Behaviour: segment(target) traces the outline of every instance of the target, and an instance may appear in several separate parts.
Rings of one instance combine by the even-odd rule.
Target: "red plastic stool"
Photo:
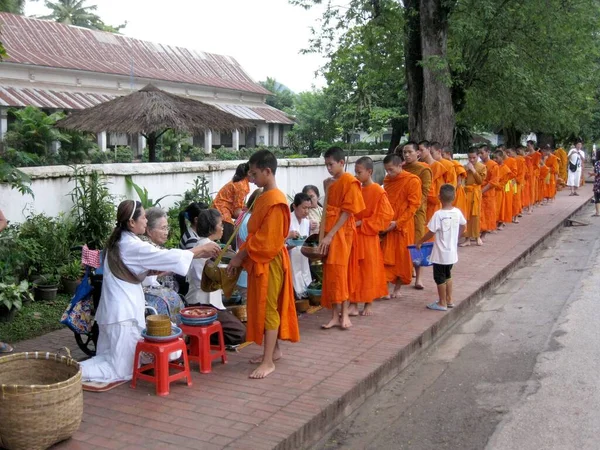
[[[135,388],[138,379],[144,380],[156,384],[156,395],[161,396],[165,396],[169,394],[169,387],[171,382],[184,378],[186,378],[188,387],[192,385],[191,376],[187,354],[186,344],[182,338],[178,338],[169,342],[152,342],[144,340],[140,340],[137,344],[135,354],[133,376],[131,384],[131,388]],[[146,352],[154,355],[154,361],[148,364],[138,367],[139,364],[140,352]],[[170,354],[180,350],[182,351],[184,366],[169,362]],[[150,375],[143,373],[154,368],[154,374]],[[170,375],[170,369],[176,369],[177,373]]]
[[[223,364],[227,363],[223,332],[222,327],[219,321],[216,321],[211,324],[204,326],[190,326],[183,324],[180,327],[185,335],[188,335],[190,339],[189,346],[189,360],[198,362],[200,366],[200,372],[206,374],[211,372],[213,360],[220,358]],[[219,336],[219,345],[210,345],[210,337],[217,332]]]

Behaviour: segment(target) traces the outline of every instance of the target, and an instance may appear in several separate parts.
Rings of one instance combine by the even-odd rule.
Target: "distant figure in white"
[[[569,186],[571,190],[570,196],[575,196],[579,195],[577,191],[581,183],[581,179],[583,171],[583,164],[585,160],[585,154],[582,149],[582,144],[579,140],[572,149],[571,148],[568,154],[568,169],[567,186]]]

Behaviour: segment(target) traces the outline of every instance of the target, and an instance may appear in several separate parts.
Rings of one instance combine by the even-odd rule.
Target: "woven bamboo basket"
[[[146,318],[146,323],[147,329],[146,331],[149,336],[170,336],[172,331],[172,326],[171,321],[169,316],[165,315],[151,315]]]
[[[232,308],[231,311],[241,322],[247,322],[247,309],[246,305],[239,305]]]
[[[296,300],[295,305],[297,313],[303,313],[309,310],[310,304],[308,299],[306,299]]]
[[[81,379],[81,370],[79,364],[72,358],[44,352],[26,352],[0,357],[0,447],[10,450],[42,450],[71,437],[79,429],[83,411],[83,395]]]

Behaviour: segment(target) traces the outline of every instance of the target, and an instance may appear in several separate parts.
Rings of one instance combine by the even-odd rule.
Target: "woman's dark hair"
[[[246,203],[246,208],[249,210],[254,204],[257,197],[262,194],[263,190],[264,189],[260,188],[252,192],[252,193],[249,197]]]
[[[306,201],[311,202],[311,200],[308,194],[304,193],[297,193],[294,197],[294,199],[292,205],[290,205],[290,209],[293,213],[295,207],[299,206]]]
[[[214,233],[215,233],[218,222],[221,217],[220,211],[210,208],[212,209],[205,209],[201,211],[198,217],[197,228],[197,232],[198,236],[203,237],[207,237]]]
[[[186,219],[192,224],[194,224],[196,217],[197,219],[202,211],[208,209],[208,205],[202,202],[193,202],[185,209],[179,213],[178,218],[180,229],[180,235],[183,236],[187,230]]]
[[[320,198],[320,193],[318,188],[316,186],[312,185],[307,185],[303,187],[302,192],[304,194],[308,194],[309,191],[313,191],[316,195],[318,200],[319,196]],[[321,203],[317,200],[317,204],[322,207]]]
[[[117,222],[115,227],[106,244],[105,248],[107,251],[118,249],[118,244],[124,231],[128,231],[128,223],[130,219],[137,220],[140,216],[143,208],[141,202],[132,200],[124,200],[119,205],[117,209]]]
[[[249,168],[249,164],[247,163],[241,163],[236,169],[236,171],[232,179],[233,182],[238,182],[244,179],[248,176]]]

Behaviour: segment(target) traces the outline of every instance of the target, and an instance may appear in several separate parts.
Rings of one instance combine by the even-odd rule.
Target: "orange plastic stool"
[[[131,384],[131,388],[135,388],[138,379],[144,380],[156,384],[156,395],[161,396],[165,396],[169,394],[169,387],[171,382],[184,378],[186,378],[188,387],[192,385],[191,376],[187,354],[186,344],[182,338],[178,338],[169,342],[152,342],[144,340],[140,340],[137,344],[135,354],[133,376]],[[138,367],[139,364],[140,352],[146,352],[154,355],[154,361],[148,364]],[[182,351],[184,366],[169,362],[170,354],[180,350]],[[150,375],[143,373],[154,368],[154,374]],[[170,375],[170,369],[176,369],[177,373]]]
[[[185,335],[188,335],[190,339],[189,346],[189,360],[198,362],[200,367],[200,372],[206,374],[211,373],[212,369],[212,361],[220,357],[223,364],[227,363],[223,332],[222,327],[219,321],[216,321],[211,324],[206,326],[190,326],[183,324],[180,327]],[[214,333],[218,333],[219,339],[219,345],[210,345],[210,338]]]

